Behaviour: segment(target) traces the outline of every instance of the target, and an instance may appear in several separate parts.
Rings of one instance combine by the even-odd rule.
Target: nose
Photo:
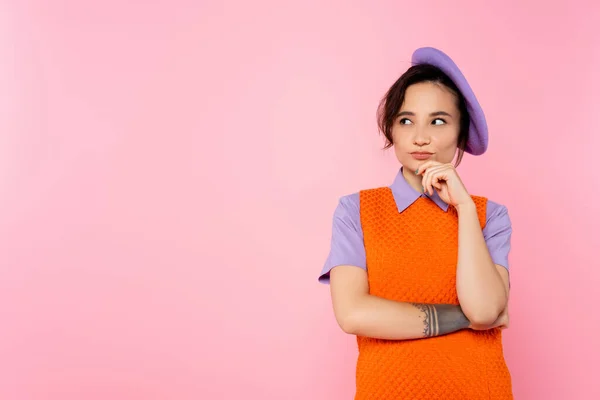
[[[422,127],[418,127],[414,130],[414,134],[413,143],[418,146],[422,146],[426,145],[430,143],[430,136],[429,136],[427,127],[424,127],[420,126]]]

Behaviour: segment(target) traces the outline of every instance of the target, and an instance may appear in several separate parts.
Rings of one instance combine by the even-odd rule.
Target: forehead
[[[429,82],[424,82],[410,85],[406,90],[404,101],[401,110],[407,110],[415,112],[421,110],[426,112],[435,111],[458,111],[457,104],[457,99],[454,93],[444,86],[440,84]]]

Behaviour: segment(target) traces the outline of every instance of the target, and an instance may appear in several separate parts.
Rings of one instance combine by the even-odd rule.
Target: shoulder
[[[361,198],[378,196],[386,192],[391,191],[390,187],[378,187],[372,188],[363,189],[359,191],[348,194],[343,195],[339,198],[337,208],[338,211],[358,212],[360,209]]]
[[[508,209],[506,205],[496,201],[484,196],[473,195],[471,196],[478,207],[485,206],[487,219],[488,221],[491,219],[504,216],[508,217]]]
[[[361,204],[369,205],[380,204],[384,201],[386,191],[391,193],[391,189],[388,187],[380,187],[376,188],[367,188],[353,193],[342,195],[338,200],[337,206],[334,213],[334,219],[339,223],[352,226],[356,229],[358,229],[362,223],[361,220]]]
[[[384,187],[379,187],[364,189],[359,192],[359,196],[362,201],[369,205],[380,204],[391,198],[392,194],[391,188],[387,186],[382,186]]]
[[[512,225],[507,206],[500,202],[485,197],[477,196],[472,196],[476,202],[483,202],[485,205],[485,216],[484,233],[485,237],[501,233],[510,235],[512,229]]]
[[[496,229],[511,229],[511,221],[508,212],[507,206],[499,202],[492,200],[485,196],[471,195],[472,198],[475,203],[480,215],[480,220],[482,223],[485,231],[491,228]]]
[[[353,192],[355,193],[346,194],[339,197],[337,205],[336,210],[335,209],[336,214],[345,213],[354,213],[359,211],[360,207],[360,192]]]
[[[360,192],[356,192],[354,193],[346,194],[339,197],[333,214],[334,224],[342,226],[352,227],[356,230],[360,224]]]
[[[502,266],[508,269],[509,265],[508,257],[511,247],[512,226],[507,206],[499,202],[487,199],[486,222],[482,232],[494,264]]]
[[[486,216],[487,222],[500,219],[503,220],[510,225],[510,219],[507,206],[503,204],[493,200],[487,199]]]

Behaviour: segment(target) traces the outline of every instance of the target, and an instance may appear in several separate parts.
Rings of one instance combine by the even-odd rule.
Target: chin
[[[428,158],[424,160],[420,160],[414,159],[409,153],[408,157],[404,158],[404,156],[402,159],[398,158],[399,163],[406,168],[414,171],[415,170],[421,165],[429,161],[437,161],[436,157],[435,156]]]
[[[420,163],[416,160],[411,159],[409,160],[399,160],[400,163],[403,168],[410,170],[414,172],[422,162]]]

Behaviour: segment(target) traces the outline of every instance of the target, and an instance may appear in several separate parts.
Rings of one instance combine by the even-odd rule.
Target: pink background
[[[487,2],[475,1],[371,1],[223,2],[171,0],[140,1],[14,0],[0,4],[0,394],[1,400],[144,399],[351,399],[354,387],[355,338],[342,333],[333,320],[328,289],[316,281],[328,251],[332,213],[339,196],[364,188],[390,184],[398,166],[391,151],[382,152],[374,118],[377,101],[407,66],[414,47],[436,45],[452,56],[465,72],[487,113],[491,133],[490,152],[481,158],[467,157],[459,170],[472,193],[485,195],[508,206],[513,223],[511,327],[505,334],[505,349],[517,399],[600,399],[596,368],[600,347],[598,338],[599,246],[598,176],[600,65],[600,3],[589,0]]]

